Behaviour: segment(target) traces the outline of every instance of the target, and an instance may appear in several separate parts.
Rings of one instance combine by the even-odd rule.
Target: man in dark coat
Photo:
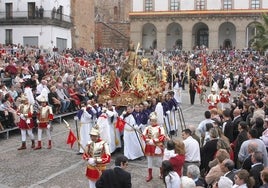
[[[263,184],[260,176],[260,172],[264,169],[263,160],[263,153],[260,151],[255,151],[252,155],[251,160],[253,164],[252,167],[249,172],[250,172],[250,176],[252,176],[253,177],[255,181],[255,186],[254,184],[253,188],[258,188]]]
[[[119,155],[115,160],[115,167],[112,169],[108,169],[104,171],[99,179],[95,184],[96,188],[130,188],[132,187],[131,178],[131,174],[124,170],[127,168],[128,164],[128,158],[123,155]]]

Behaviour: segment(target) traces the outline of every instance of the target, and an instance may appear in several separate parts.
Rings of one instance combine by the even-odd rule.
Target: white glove
[[[125,111],[123,111],[122,115],[124,115],[128,112]]]
[[[150,139],[148,143],[150,145],[154,145],[154,143],[152,139]]]
[[[134,125],[134,128],[135,130],[139,130],[139,126],[138,125]]]
[[[95,163],[95,159],[93,158],[89,158],[88,161],[89,164],[93,166],[97,165]]]
[[[41,122],[37,119],[36,122],[37,123]]]
[[[27,119],[26,122],[28,124],[30,124],[30,119]]]
[[[50,129],[51,127],[51,125],[49,123],[47,126],[47,129]]]
[[[166,115],[167,113],[169,116],[170,112],[171,111],[166,111]]]

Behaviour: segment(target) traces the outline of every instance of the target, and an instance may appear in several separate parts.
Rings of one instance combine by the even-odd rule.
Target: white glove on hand
[[[47,126],[47,129],[50,129],[51,127],[51,125],[49,123]]]
[[[154,145],[154,143],[152,139],[150,139],[148,143],[150,145]]]
[[[26,122],[28,124],[30,124],[30,119],[27,119]]]
[[[36,122],[37,123],[41,122],[37,119]]]
[[[107,108],[105,107],[104,108],[103,106],[102,111],[104,114],[107,110]]]
[[[95,159],[93,158],[89,158],[88,161],[89,164],[93,166],[97,165],[95,163]]]
[[[135,130],[139,130],[139,126],[138,125],[134,125],[134,128]]]
[[[166,115],[167,113],[169,116],[170,112],[171,111],[166,111]]]

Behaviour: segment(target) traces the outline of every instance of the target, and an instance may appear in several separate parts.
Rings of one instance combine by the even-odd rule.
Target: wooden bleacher
[[[74,112],[70,112],[62,114],[54,115],[54,119],[52,120],[56,120],[59,119],[59,123],[61,124],[62,122],[62,118],[68,116],[77,114],[77,111],[72,111]],[[17,130],[20,128],[17,126],[14,127],[5,129],[1,131],[0,130],[0,134],[5,133],[6,133],[6,138],[9,139],[9,132],[16,130]]]

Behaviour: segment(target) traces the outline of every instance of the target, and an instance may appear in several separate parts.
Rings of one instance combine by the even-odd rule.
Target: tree
[[[257,32],[255,37],[254,38],[254,42],[252,43],[252,47],[256,50],[261,52],[261,53],[265,52],[268,48],[268,14],[264,13],[262,15],[264,22],[265,23],[258,23],[256,24],[256,28]]]

